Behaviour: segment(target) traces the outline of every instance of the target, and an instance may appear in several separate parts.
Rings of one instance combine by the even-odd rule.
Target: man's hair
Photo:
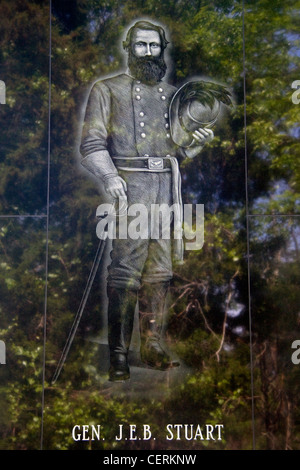
[[[158,32],[161,42],[161,47],[163,51],[166,48],[168,43],[169,43],[166,38],[164,29],[160,26],[159,26],[147,21],[138,21],[130,28],[127,34],[125,41],[123,41],[123,48],[128,51],[129,48],[131,44],[132,38],[134,33],[137,29],[144,30],[151,30]]]

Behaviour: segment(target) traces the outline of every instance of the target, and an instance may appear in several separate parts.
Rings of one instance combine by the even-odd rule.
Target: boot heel
[[[113,354],[111,358],[111,364],[109,370],[109,381],[114,381],[112,382],[120,381],[124,381],[129,379],[130,377],[130,372],[127,360],[127,356],[124,354],[119,354],[121,353],[117,354]]]

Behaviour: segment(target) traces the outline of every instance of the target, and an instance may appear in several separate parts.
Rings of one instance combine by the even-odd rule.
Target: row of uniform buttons
[[[138,85],[135,89],[136,92],[139,93],[141,92],[141,89]],[[141,94],[140,96],[139,94],[135,96],[135,99],[139,101],[141,100]],[[139,125],[143,128],[145,127],[145,123],[142,121],[140,121]],[[140,134],[143,139],[146,138],[146,134],[147,133],[143,132]],[[142,110],[139,114],[140,117],[144,117],[146,115],[145,114]],[[161,95],[161,100],[165,101],[166,100],[166,96],[165,95]],[[163,93],[163,88],[159,87],[158,90],[159,93]],[[166,130],[167,129],[169,129],[169,125],[167,122],[165,125]],[[165,113],[164,116],[167,120],[168,118],[168,113]],[[165,137],[170,138],[170,134],[168,132]],[[142,82],[138,81],[136,82],[139,84]],[[147,156],[149,155],[144,155]]]
[[[150,155],[148,154],[144,154],[143,157],[150,157]],[[169,154],[165,155],[165,157],[172,157],[170,156],[172,155]],[[158,158],[160,158],[159,156]]]
[[[139,93],[141,92],[141,89],[138,85],[135,89],[136,92]],[[141,100],[141,95],[137,94],[135,97],[137,101]],[[166,100],[166,96],[165,95],[161,95],[161,100],[164,101]],[[163,88],[159,87],[158,90],[159,93],[163,93]],[[142,82],[138,81],[136,82],[139,84]]]

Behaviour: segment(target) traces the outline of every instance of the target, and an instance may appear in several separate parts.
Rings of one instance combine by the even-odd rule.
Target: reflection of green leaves
[[[5,277],[7,278],[5,278],[5,283],[7,287],[9,290],[14,288],[17,284],[15,280],[10,278]]]
[[[192,372],[159,400],[146,394],[140,399],[126,395],[116,396],[103,386],[107,376],[100,371],[95,357],[97,348],[82,347],[81,340],[86,331],[99,332],[101,301],[97,281],[60,384],[53,388],[47,381],[44,414],[44,447],[56,449],[76,449],[70,431],[74,424],[105,423],[110,437],[119,423],[151,423],[159,435],[163,415],[170,422],[224,423],[226,434],[218,449],[252,448],[248,317],[242,314],[233,320],[224,314],[239,303],[245,308],[248,302],[245,235],[245,193],[243,73],[242,1],[187,2],[166,0],[158,5],[156,1],[128,0],[124,2],[92,0],[67,2],[53,0],[51,111],[51,158],[50,219],[46,375],[55,366],[79,303],[95,250],[95,210],[101,200],[96,183],[77,171],[76,160],[82,108],[88,88],[97,79],[123,68],[123,56],[118,44],[126,26],[138,16],[157,18],[168,26],[169,51],[175,65],[170,79],[177,85],[191,77],[205,77],[222,82],[232,90],[235,100],[235,110],[225,115],[212,143],[195,159],[181,162],[184,202],[205,203],[205,240],[202,250],[186,253],[184,266],[176,267],[168,337],[180,357]],[[299,213],[300,166],[297,131],[299,108],[291,103],[291,82],[299,78],[299,57],[290,50],[299,43],[299,19],[293,12],[300,2],[288,1],[253,0],[245,2],[247,143],[252,209],[256,211]],[[48,128],[49,28],[48,3],[2,1],[0,7],[1,37],[1,71],[7,71],[7,106],[1,108],[1,128],[7,130],[1,138],[0,189],[2,212],[45,214]],[[4,448],[40,448],[43,313],[45,284],[45,224],[42,220],[0,222],[0,255],[1,338],[6,342],[9,368],[1,369],[6,376],[0,391],[5,404],[0,426]],[[297,309],[299,305],[299,259],[297,253],[297,224],[251,219],[251,298],[254,315],[255,356],[261,368],[255,371],[257,422],[262,436],[270,435],[277,426],[279,436],[287,435],[286,421],[281,416],[270,431],[263,428],[263,418],[270,418],[269,397],[274,411],[271,417],[278,417],[277,403],[283,403],[288,410],[297,405],[299,373],[289,370],[287,354],[291,332],[297,331]],[[106,442],[84,444],[85,448],[113,448],[115,442],[110,438]],[[291,433],[296,444],[300,412],[294,411],[295,427]],[[271,381],[281,393],[280,401],[274,390],[265,390]],[[264,437],[258,441],[261,449],[267,446]],[[216,353],[222,339],[224,343],[217,360]],[[244,334],[236,333],[234,326],[243,327]],[[211,443],[201,443],[200,448],[211,448]],[[288,241],[294,241],[293,249],[287,250]],[[270,362],[276,351],[278,363]],[[290,391],[291,402],[285,401]]]
[[[269,169],[267,185],[283,177],[290,186],[290,190],[295,194],[299,194],[299,178],[300,174],[299,159],[299,137],[296,132],[299,120],[299,109],[291,102],[292,82],[299,76],[299,57],[296,51],[299,46],[299,15],[294,13],[297,9],[295,2],[289,1],[277,5],[271,14],[271,2],[265,1],[246,4],[245,23],[246,45],[247,115],[247,127],[248,149],[252,154],[254,161],[259,158],[262,170],[264,164],[267,160]],[[255,167],[250,163],[250,177],[254,179],[258,175],[253,171]],[[265,205],[265,212],[269,211],[267,201]]]

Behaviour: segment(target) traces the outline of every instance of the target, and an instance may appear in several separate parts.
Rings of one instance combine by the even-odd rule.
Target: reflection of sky
[[[287,254],[289,255],[286,260],[289,261],[294,261],[295,259],[295,255],[298,256],[298,251],[300,244],[300,226],[295,226],[295,224],[293,224],[293,232],[287,244]],[[296,220],[300,222],[300,218]]]
[[[281,263],[293,263],[299,258],[300,236],[300,215],[292,216],[288,215],[284,216],[280,215],[274,216],[267,216],[260,215],[252,217],[250,234],[252,241],[256,240],[262,243],[270,243],[272,239],[279,236],[284,238],[285,244],[278,252],[279,257],[276,259]],[[255,264],[255,259],[253,261]]]
[[[235,318],[239,316],[244,309],[244,305],[239,303],[236,303],[235,306],[234,306],[229,309],[228,309],[227,313],[230,318]]]
[[[278,180],[273,182],[266,196],[256,198],[252,205],[254,213],[258,210],[264,210],[268,211],[269,203],[270,205],[270,200],[280,202],[284,197],[286,192],[291,191],[291,188],[288,183],[284,180]],[[299,216],[300,214],[300,199],[295,199],[294,203],[294,207],[299,209]],[[287,193],[287,199],[291,195]]]
[[[287,33],[286,36],[289,46],[290,46],[288,54],[292,56],[300,57],[300,49],[299,45],[300,41],[300,34],[298,33]],[[295,11],[295,15],[299,16],[299,11],[297,11],[296,13]]]
[[[293,126],[289,129],[288,134],[292,137],[299,139],[300,137],[300,128],[299,124],[295,124],[295,126]]]
[[[244,326],[238,326],[234,328],[233,327],[232,332],[239,336],[243,336],[241,335],[245,334],[246,330]]]

